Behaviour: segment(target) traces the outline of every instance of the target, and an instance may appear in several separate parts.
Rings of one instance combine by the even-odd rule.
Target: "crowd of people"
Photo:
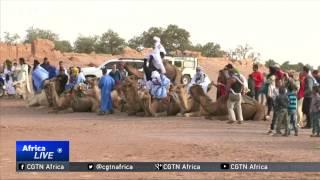
[[[260,71],[258,63],[253,65],[253,71],[247,78],[242,74],[231,64],[227,64],[223,69],[219,71],[217,82],[210,81],[209,77],[199,65],[196,69],[196,72],[188,86],[188,91],[195,84],[200,85],[206,94],[211,84],[217,88],[217,98],[227,97],[227,105],[230,124],[237,122],[239,124],[243,124],[243,118],[241,105],[244,94],[267,106],[266,118],[271,119],[270,129],[267,134],[288,136],[293,129],[294,135],[298,137],[298,128],[312,128],[312,137],[320,137],[320,73],[316,70],[312,71],[307,67],[303,67],[303,71],[298,75],[294,71],[284,72],[277,63],[269,67],[269,73],[266,75]],[[13,63],[9,60],[5,60],[3,72],[7,95],[15,95],[15,85],[19,83],[21,87],[30,93],[29,75],[31,74],[32,86],[34,93],[40,93],[44,88],[44,82],[56,77],[60,77],[64,88],[63,91],[71,91],[77,85],[85,83],[86,79],[80,67],[73,66],[67,69],[61,60],[58,67],[52,66],[47,58],[44,58],[42,65],[38,60],[34,60],[33,69],[26,63],[24,58],[20,58],[18,63]],[[166,98],[171,82],[166,75],[166,71],[163,61],[166,52],[159,37],[154,37],[155,44],[152,53],[148,55],[145,59],[143,87],[149,91],[151,96],[155,99],[161,99]],[[102,69],[102,77],[100,78],[98,86],[101,90],[101,99],[99,115],[112,114],[113,112],[111,93],[115,86],[122,84],[128,75],[123,64],[113,64],[111,72],[107,73],[106,67]],[[284,128],[284,132],[280,131]]]

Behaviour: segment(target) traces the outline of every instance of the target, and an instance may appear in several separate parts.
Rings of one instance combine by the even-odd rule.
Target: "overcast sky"
[[[4,32],[17,33],[21,36],[25,37],[25,30],[31,26],[51,30],[59,35],[60,39],[66,39],[72,42],[80,35],[98,35],[106,31],[110,28],[117,32],[127,40],[152,26],[158,26],[165,27],[170,24],[175,24],[189,31],[191,35],[191,40],[194,44],[212,41],[218,43],[226,50],[234,48],[238,45],[247,43],[253,47],[255,51],[260,52],[263,59],[274,59],[281,62],[288,60],[293,63],[300,61],[318,66],[320,49],[320,1],[314,0],[271,0],[224,0],[152,0],[1,0],[0,23],[1,37]]]

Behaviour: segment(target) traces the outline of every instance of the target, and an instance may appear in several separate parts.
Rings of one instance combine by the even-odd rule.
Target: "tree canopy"
[[[59,38],[58,34],[51,32],[53,31],[42,29],[31,27],[30,28],[26,30],[27,34],[24,40],[24,43],[31,43],[36,39],[47,39],[52,41],[56,41],[60,39]]]

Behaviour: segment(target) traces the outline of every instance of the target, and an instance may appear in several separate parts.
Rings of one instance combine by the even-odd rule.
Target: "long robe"
[[[12,95],[14,95],[16,93],[15,90],[13,82],[13,71],[9,69],[6,66],[4,70],[5,79],[5,83],[7,94]]]
[[[44,69],[44,68],[39,65],[33,70],[32,75],[33,85],[35,92],[39,92],[43,89],[43,85],[44,81],[45,80],[49,78],[49,72]]]
[[[209,78],[205,73],[201,72],[202,73],[196,73],[193,77],[191,81],[188,86],[188,91],[189,93],[189,89],[195,84],[196,84],[200,85],[205,93],[207,93],[208,89],[208,87],[211,82]]]
[[[19,65],[16,67],[17,75],[17,82],[15,83],[20,83],[22,84],[22,88],[24,91],[25,89],[27,93],[31,93],[31,90],[29,80],[29,68],[27,64],[21,64],[23,65]]]
[[[103,75],[105,76],[102,76],[99,82],[99,87],[101,90],[101,96],[100,111],[102,112],[106,112],[112,109],[112,102],[111,93],[115,85],[115,81],[114,80],[111,76],[107,75]]]

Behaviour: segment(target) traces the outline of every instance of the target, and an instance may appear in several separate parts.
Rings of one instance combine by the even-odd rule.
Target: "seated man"
[[[196,84],[201,86],[202,87],[204,92],[207,93],[209,84],[210,84],[210,80],[209,78],[204,72],[200,66],[199,65],[196,69],[196,73],[193,77],[190,83],[189,84],[188,89],[189,89],[194,85]]]
[[[170,81],[165,75],[161,74],[157,71],[153,71],[152,74],[152,81],[149,81],[150,92],[153,98],[159,99],[166,98],[167,96],[167,92],[170,86]]]
[[[79,73],[79,68],[77,67],[73,67],[71,70],[69,81],[68,85],[67,83],[65,89],[68,90],[70,90],[74,88],[74,86],[85,82],[85,79],[81,73]]]

